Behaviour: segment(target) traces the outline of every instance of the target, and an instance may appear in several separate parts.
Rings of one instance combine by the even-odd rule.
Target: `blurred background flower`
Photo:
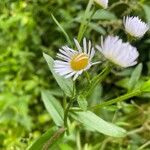
[[[97,45],[96,47],[102,54],[106,58],[111,62],[117,65],[125,68],[133,66],[137,64],[137,59],[139,55],[139,54],[136,48],[132,46],[128,43],[124,43],[118,36],[108,36],[104,39],[106,40],[101,39],[101,45]]]
[[[125,31],[129,34],[131,34],[129,35],[137,38],[141,38],[149,29],[149,25],[144,22],[140,19],[138,18],[140,17],[130,17],[126,16],[128,17],[124,17],[123,23],[124,21]]]

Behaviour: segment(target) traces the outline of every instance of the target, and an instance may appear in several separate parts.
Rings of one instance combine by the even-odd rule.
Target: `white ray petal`
[[[83,43],[84,53],[88,54],[87,53],[87,47],[86,38],[83,39]]]
[[[75,38],[74,40],[75,44],[80,54],[81,52],[82,54],[82,49],[79,43]]]
[[[69,78],[73,76],[75,73],[76,72],[72,72],[68,74],[64,77],[66,78]]]

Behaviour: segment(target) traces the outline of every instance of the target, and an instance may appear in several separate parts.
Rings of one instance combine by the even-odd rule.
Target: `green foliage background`
[[[72,39],[77,36],[78,30],[83,13],[87,4],[87,1],[76,0],[72,1],[68,0],[1,0],[0,3],[0,149],[9,150],[26,149],[32,142],[49,128],[55,126],[51,118],[46,111],[41,100],[41,89],[50,89],[51,93],[61,99],[63,95],[58,87],[49,71],[46,63],[42,55],[43,52],[55,57],[56,52],[58,52],[58,48],[66,43],[66,40],[60,30],[51,18],[51,13],[55,16],[60,23]],[[59,144],[59,150],[71,150],[80,148],[79,140],[81,137],[81,144],[83,149],[88,150],[95,150],[99,148],[108,150],[131,149],[136,150],[145,143],[150,140],[150,107],[149,105],[150,93],[132,99],[134,101],[128,101],[106,109],[99,110],[99,114],[106,120],[113,121],[125,128],[132,133],[123,139],[116,139],[104,136],[96,133],[86,132],[84,130],[76,129],[77,123],[72,124],[72,134],[64,139],[63,144]],[[127,39],[123,31],[122,19],[124,15],[137,15],[150,24],[150,4],[149,0],[124,0],[120,1],[114,0],[110,0],[110,6],[108,10],[98,10],[94,16],[86,32],[86,37],[96,42],[99,40],[101,35],[111,34],[114,33],[119,35],[125,40]],[[118,70],[114,70],[104,83],[96,88],[89,102],[92,105],[101,101],[115,97],[123,93],[129,88],[127,84],[134,69],[132,68],[122,71]],[[143,38],[133,43],[138,49],[140,53],[139,62],[143,63],[143,70],[140,80],[150,79],[150,35],[148,32]],[[148,150],[150,147],[147,146],[144,150]],[[79,130],[81,134],[79,136]]]

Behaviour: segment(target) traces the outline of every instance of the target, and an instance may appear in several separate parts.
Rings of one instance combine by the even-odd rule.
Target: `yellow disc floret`
[[[87,54],[81,53],[82,54],[78,54],[72,57],[72,59],[70,63],[71,64],[71,68],[76,71],[78,71],[86,68],[89,62],[89,58]]]

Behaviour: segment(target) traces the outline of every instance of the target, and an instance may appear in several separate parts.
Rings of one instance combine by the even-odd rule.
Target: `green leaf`
[[[30,145],[28,149],[29,150],[41,150],[45,142],[52,136],[55,131],[55,129],[53,128],[51,128],[47,131],[40,137],[34,142],[32,142],[34,143]]]
[[[129,91],[134,89],[135,87],[135,86],[140,78],[142,70],[143,65],[140,63],[140,65],[139,63],[137,67],[136,65],[136,68],[134,70],[128,83],[128,89]]]
[[[114,137],[124,137],[126,135],[126,131],[124,129],[117,126],[111,123],[105,121],[90,111],[86,111],[88,112],[76,112],[74,116],[73,114],[73,118],[77,120],[82,123],[84,123],[82,124],[88,127],[92,129],[90,130],[94,130],[100,133]]]
[[[150,6],[146,5],[142,5],[145,13],[147,22],[150,24]]]
[[[54,62],[53,58],[48,55],[44,53],[43,54],[43,55],[46,61],[47,62],[50,69],[53,75],[61,89],[63,90],[66,95],[71,97],[73,93],[73,81],[70,79],[66,79],[63,77],[55,73],[55,71],[53,69]]]
[[[59,147],[60,149],[61,150],[74,150],[74,148],[69,146],[69,145],[64,143],[60,143]]]
[[[46,91],[42,91],[42,99],[47,110],[51,116],[53,120],[57,126],[62,126],[63,124],[63,122],[64,114],[62,106],[59,104],[56,98],[52,96],[50,92]]]
[[[63,134],[65,130],[66,129],[61,128],[57,130],[55,129],[57,128],[51,128],[48,130],[40,137],[34,142],[32,142],[34,143],[30,145],[27,150],[42,150],[45,143],[46,144],[48,142],[50,143],[50,147],[52,147],[52,145],[54,145],[57,141],[58,143],[58,139],[60,139],[62,136],[61,135],[63,135]],[[57,139],[55,139],[53,138],[55,134],[60,135],[58,136],[56,137]],[[50,142],[49,140],[51,140],[51,144]]]
[[[143,84],[141,87],[141,91],[144,92],[150,92],[150,80],[149,80],[144,83]]]
[[[99,33],[103,35],[107,34],[106,33],[105,29],[101,26],[95,23],[89,23],[89,25],[90,29],[94,30]]]
[[[93,17],[91,18],[94,20],[114,20],[118,18],[114,15],[114,13],[104,10],[97,10]]]
[[[83,95],[79,95],[77,98],[77,103],[78,101],[79,106],[82,110],[86,111],[87,109],[88,104],[86,99]]]
[[[54,16],[55,15],[51,14],[52,18],[57,25],[60,29],[64,35],[69,44],[72,45],[72,43],[70,39],[70,38],[67,33],[61,25]]]
[[[96,104],[101,102],[102,101],[102,97],[103,89],[101,84],[97,85],[92,93],[88,99],[88,103],[89,102],[91,106],[96,105]]]
[[[120,80],[115,83],[116,85],[123,88],[128,89],[129,83],[130,78],[124,78]]]

